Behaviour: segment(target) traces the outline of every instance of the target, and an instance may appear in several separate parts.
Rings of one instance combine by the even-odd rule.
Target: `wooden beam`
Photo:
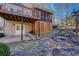
[[[9,15],[7,16],[11,19],[15,18],[11,15]]]
[[[18,16],[12,15],[15,20],[18,20]]]
[[[19,20],[19,16],[17,16],[17,20]]]
[[[3,18],[7,20],[8,20],[7,17],[4,16],[6,15],[1,13],[2,18]]]
[[[3,14],[5,15],[4,18],[5,16],[7,20],[10,20],[8,15],[7,14]]]
[[[25,21],[27,21],[27,18],[25,18]]]
[[[25,23],[26,19],[24,16],[24,21]]]

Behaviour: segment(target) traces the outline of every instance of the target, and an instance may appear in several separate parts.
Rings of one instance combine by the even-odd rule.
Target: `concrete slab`
[[[21,41],[21,37],[19,36],[15,37],[11,37],[7,36],[7,37],[0,38],[0,43],[10,43],[17,42]],[[25,36],[24,35],[23,40],[32,40],[32,38]]]

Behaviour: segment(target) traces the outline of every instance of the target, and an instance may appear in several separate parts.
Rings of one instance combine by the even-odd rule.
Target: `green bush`
[[[4,33],[0,33],[0,37],[4,37],[5,36]]]
[[[2,43],[0,43],[0,56],[9,56],[10,55],[10,51],[8,46]]]

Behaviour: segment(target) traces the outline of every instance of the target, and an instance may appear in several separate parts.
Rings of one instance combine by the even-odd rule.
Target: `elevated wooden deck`
[[[0,10],[0,16],[7,20],[16,21],[21,21],[22,18],[24,22],[34,22],[38,20],[38,18],[32,16],[30,17],[27,15],[14,13],[14,12],[5,11],[1,9]]]

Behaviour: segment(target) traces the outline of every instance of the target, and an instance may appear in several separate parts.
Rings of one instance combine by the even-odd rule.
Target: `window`
[[[16,26],[16,30],[20,30],[20,26]]]
[[[29,9],[24,9],[24,14],[28,16],[32,16],[32,11]],[[34,15],[33,14],[33,16],[34,16]]]
[[[36,10],[36,17],[40,18],[39,17],[39,12],[40,11]]]
[[[16,5],[21,6],[23,6],[23,3],[16,3]]]
[[[26,12],[27,15],[30,16],[30,10],[27,9]]]
[[[16,12],[21,14],[22,12],[23,14],[22,10],[17,10]]]
[[[0,10],[3,6],[3,4],[0,4]]]
[[[14,12],[14,9],[12,8],[9,9],[11,10],[9,11]]]
[[[46,21],[46,12],[44,12],[44,21]]]
[[[49,14],[49,22],[52,22],[52,16],[53,15]]]
[[[46,22],[48,17],[47,13],[46,12]]]
[[[41,22],[43,19],[43,12],[41,10]]]
[[[42,21],[44,21],[44,12],[42,12]]]
[[[39,9],[39,19],[41,16],[41,11]]]
[[[35,9],[33,9],[32,14],[34,17],[35,15]]]

